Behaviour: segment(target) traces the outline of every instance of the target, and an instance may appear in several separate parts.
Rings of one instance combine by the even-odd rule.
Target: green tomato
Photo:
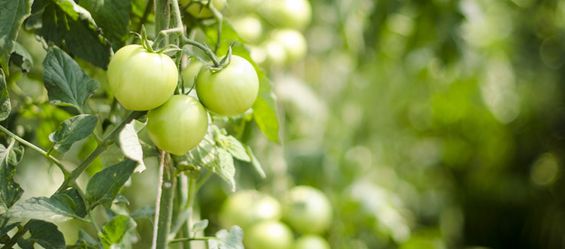
[[[178,72],[175,63],[171,58],[164,54],[149,52],[139,45],[127,45],[117,51],[112,58],[108,66],[108,72],[107,72],[110,89],[121,105],[126,109],[140,111],[153,109],[165,103],[173,94],[177,84],[178,78]]]
[[[268,64],[276,66],[280,66],[284,65],[287,60],[287,55],[285,47],[283,47],[283,45],[278,42],[274,41],[267,41],[263,46],[263,50],[264,50],[266,54],[266,58],[265,60]]]
[[[281,215],[281,208],[279,202],[271,196],[253,190],[239,191],[226,199],[222,206],[220,214],[220,221],[224,227],[230,227],[234,225],[237,225],[245,229],[250,226],[261,221],[274,220],[280,219]]]
[[[293,241],[293,236],[291,230],[285,225],[277,221],[266,221],[257,224],[251,227],[245,234],[244,239],[244,243],[248,249],[291,249]]]
[[[305,235],[296,240],[293,249],[330,249],[330,246],[328,242],[323,238],[319,236],[315,235]]]
[[[219,71],[214,71],[210,69],[202,69],[198,75],[196,81],[196,91],[199,98],[207,109],[217,114],[225,116],[232,116],[242,114],[252,106],[258,96],[259,86],[259,82],[257,74],[252,64],[243,58],[232,54],[230,63],[224,68]]]
[[[174,95],[163,105],[148,112],[147,120],[147,127],[149,136],[156,146],[162,150],[177,155],[182,155],[199,144],[206,134],[208,127],[208,116],[205,109],[198,100],[193,97],[184,95]]]
[[[309,23],[311,18],[311,6],[308,0],[268,0],[262,5],[261,12],[263,17],[269,22],[275,26],[282,27],[292,28],[297,29],[302,29],[306,27]]]
[[[327,230],[331,224],[332,216],[332,209],[329,201],[325,195],[319,190],[309,186],[296,186],[289,191],[285,197],[283,207],[283,215],[285,220],[297,231],[304,234],[320,234]]]
[[[254,42],[258,41],[261,37],[263,31],[261,21],[257,17],[253,16],[246,16],[244,17],[238,18],[232,21],[232,25],[242,39],[247,42]]]
[[[273,31],[271,36],[274,41],[278,43],[284,48],[286,55],[286,62],[291,63],[297,61],[301,59],[305,56],[307,48],[307,44],[305,39],[303,35],[299,32],[295,30],[291,29],[286,29],[280,30]]]
[[[201,19],[209,18],[213,17],[213,13],[207,5],[207,1],[203,2],[191,0],[180,0],[179,5],[183,8],[192,16],[196,18]],[[227,0],[211,0],[213,5],[216,10],[221,11],[225,8]]]
[[[196,78],[203,65],[203,63],[197,59],[193,58],[186,67],[182,70],[181,75],[183,80],[184,88],[189,89],[193,87]]]

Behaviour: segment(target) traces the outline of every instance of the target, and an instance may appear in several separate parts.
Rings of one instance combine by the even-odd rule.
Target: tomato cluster
[[[329,244],[321,235],[326,232],[331,224],[332,216],[331,204],[325,195],[319,190],[309,186],[296,186],[289,190],[282,200],[282,205],[274,198],[267,194],[252,190],[241,191],[231,196],[224,202],[220,214],[220,222],[227,227],[237,224],[245,230],[244,242],[247,248],[254,249],[270,248],[275,249],[330,249]],[[302,236],[294,240],[293,230]]]
[[[176,64],[170,57],[162,53],[151,51],[140,45],[127,45],[117,51],[111,60],[108,69],[108,80],[110,88],[118,102],[126,109],[137,111],[149,111],[147,125],[149,136],[157,147],[172,154],[181,155],[198,145],[205,135],[208,129],[208,111],[223,116],[233,116],[242,114],[252,106],[258,94],[259,86],[258,76],[252,64],[243,58],[232,54],[230,62],[221,69],[212,68],[197,60],[193,60],[181,73],[181,77],[188,88],[194,85],[199,99],[185,95],[173,95],[178,84],[179,74]]]
[[[311,18],[311,7],[308,0],[239,0],[230,2],[230,12],[226,13],[233,19],[232,24],[242,39],[246,41],[250,46],[251,55],[256,62],[275,66],[279,66],[292,64],[304,58],[307,48],[307,44],[302,32],[309,23]]]

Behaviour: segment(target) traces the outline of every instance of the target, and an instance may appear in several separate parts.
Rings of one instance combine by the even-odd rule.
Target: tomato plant
[[[268,21],[274,25],[282,27],[286,27],[290,28],[301,29],[305,28],[310,21],[311,17],[311,6],[308,0],[273,0],[269,1],[265,1],[262,7],[261,12],[264,18]]]
[[[0,39],[0,183],[0,248],[150,248],[163,249],[177,246],[190,249],[192,241],[205,241],[207,248],[243,248],[243,231],[238,225],[206,231],[208,220],[200,218],[194,206],[199,206],[198,193],[213,175],[224,181],[226,190],[236,191],[236,173],[240,165],[250,165],[264,178],[265,173],[251,143],[255,132],[243,134],[254,123],[271,141],[278,141],[279,127],[275,100],[267,75],[250,60],[246,50],[233,47],[229,50],[224,44],[246,45],[220,13],[227,6],[225,0],[200,1],[156,0],[82,1],[9,0],[0,3]],[[253,219],[260,220],[280,217],[280,206],[275,200],[265,197]],[[26,165],[38,165],[32,184],[43,185],[39,191],[30,191],[30,185],[16,177]],[[245,119],[210,117],[208,110],[221,114],[235,115],[251,109]],[[57,170],[39,170],[43,166],[54,165]],[[217,104],[217,96],[227,98],[228,102]],[[229,84],[217,86],[226,79]],[[252,106],[257,99],[260,105]],[[194,86],[200,90],[192,93]],[[261,85],[262,95],[257,94]]]
[[[178,71],[174,61],[166,55],[158,53],[150,52],[139,45],[127,45],[116,52],[112,58],[108,66],[108,80],[111,90],[118,101],[128,110],[150,110],[159,106],[166,102],[172,95],[177,85],[178,77]]]
[[[330,203],[326,196],[320,191],[314,188],[307,186],[296,186],[289,190],[283,202],[283,215],[285,220],[298,232],[306,234],[320,234],[327,230],[331,224],[332,220],[332,208]]]
[[[174,95],[166,103],[159,107],[150,111],[147,116],[147,127],[150,138],[154,142],[156,146],[165,151],[178,155],[182,155],[199,144],[206,134],[208,127],[208,116],[206,111],[199,101],[192,97],[181,95]]]
[[[253,66],[245,59],[237,55],[233,55],[228,65],[218,71],[211,69],[202,69],[196,79],[196,90],[199,98],[207,109],[217,114],[227,116],[232,116],[241,114],[250,108],[254,103],[258,95],[259,87],[259,80],[256,72]]]

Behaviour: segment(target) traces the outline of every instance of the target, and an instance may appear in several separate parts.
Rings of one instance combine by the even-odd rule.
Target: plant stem
[[[107,135],[103,138],[101,142],[89,156],[75,169],[71,172],[69,177],[64,179],[64,181],[56,192],[58,193],[64,190],[76,180],[101,153],[105,151],[107,147],[111,144],[111,142],[119,133],[125,125],[134,119],[143,115],[146,112],[132,112],[123,120]]]
[[[214,239],[217,239],[214,237],[206,236],[204,237],[186,238],[180,238],[171,240],[170,243],[176,243],[186,241],[206,241]]]
[[[190,174],[188,176],[189,180],[188,187],[188,192],[187,201],[185,207],[188,213],[188,217],[187,219],[185,228],[185,232],[188,237],[191,237],[192,220],[193,212],[193,203],[195,198],[196,190],[197,192],[196,185],[196,177]],[[191,245],[189,241],[185,241],[184,243],[183,241],[183,248],[186,249],[190,249]]]
[[[155,0],[155,34],[159,34],[161,31],[169,29],[170,21],[170,16],[171,12],[170,5],[170,0]],[[168,37],[165,37],[165,41],[164,39],[165,44],[168,44]],[[156,44],[160,47],[161,44]]]
[[[139,26],[137,28],[137,33],[140,33],[144,23],[146,22],[148,18],[150,13],[153,6],[153,0],[148,0],[143,14],[140,20]]]
[[[0,130],[20,143],[35,151],[39,153],[47,159],[54,163],[63,173],[66,178],[69,174],[69,171],[65,169],[62,163],[56,158],[41,148],[37,146],[18,136],[10,131],[6,128],[0,125]]]
[[[215,54],[211,49],[204,45],[195,41],[184,36],[181,38],[183,39],[182,41],[186,44],[188,44],[196,47],[203,51],[212,61],[214,65],[214,66],[219,67],[220,65],[220,63],[217,58]]]
[[[160,156],[160,188],[158,189],[156,206],[152,249],[166,249],[168,244],[168,240],[173,208],[173,200],[176,181],[176,177],[174,175],[174,167],[169,166],[168,154],[163,151]]]

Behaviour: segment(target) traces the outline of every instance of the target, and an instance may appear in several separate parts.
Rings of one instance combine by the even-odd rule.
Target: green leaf
[[[254,154],[252,150],[249,146],[245,145],[245,148],[247,153],[251,159],[251,163],[253,166],[255,170],[260,176],[262,178],[266,178],[266,175],[259,161]]]
[[[119,215],[114,217],[111,221],[104,225],[101,232],[99,233],[99,237],[102,243],[104,248],[114,248],[113,245],[121,245],[122,241],[129,231],[135,228],[136,224],[134,220],[127,216],[123,215]]]
[[[196,233],[204,231],[208,226],[209,225],[209,221],[206,219],[202,220],[201,220],[193,224],[193,226],[191,232]]]
[[[39,220],[30,220],[25,226],[29,231],[31,235],[28,240],[32,242],[40,245],[44,248],[57,249],[65,249],[65,242],[63,234],[58,230],[57,226],[51,223]]]
[[[70,189],[60,193],[58,193],[49,198],[45,197],[34,197],[18,203],[11,207],[7,212],[7,216],[16,220],[36,219],[51,222],[60,222],[67,221],[73,218],[80,219],[86,215],[86,208],[83,200],[75,189]]]
[[[48,51],[43,63],[44,69],[44,74],[43,76],[50,101],[56,104],[69,105],[74,107],[81,112],[84,105],[87,99],[94,91],[98,87],[98,83],[86,75],[72,58],[59,48],[51,47]]]
[[[143,159],[143,152],[142,147],[135,128],[134,125],[135,120],[124,126],[124,127],[119,134],[119,142],[120,148],[125,156],[130,159],[135,161],[138,165],[135,170],[135,172],[142,172],[146,169]]]
[[[111,47],[104,37],[99,34],[98,28],[86,10],[70,0],[62,1],[58,0],[56,5],[51,1],[35,1],[32,8],[32,15],[26,23],[26,27],[38,30],[35,32],[46,40],[53,43],[67,51],[74,56],[79,57],[95,65],[104,69],[107,67],[111,53]],[[80,7],[76,11],[68,6],[76,6]]]
[[[89,182],[88,182],[86,190],[86,197],[92,208],[93,208],[97,205],[111,203],[119,191],[131,175],[136,167],[136,162],[130,160],[126,160],[109,167],[95,174]]]
[[[0,67],[7,71],[10,57],[14,48],[14,42],[16,38],[20,27],[26,17],[30,14],[31,10],[32,0],[4,0],[0,2]]]
[[[0,121],[6,120],[11,111],[11,105],[7,88],[7,85],[5,77],[4,72],[1,68],[0,70]]]
[[[50,134],[49,138],[54,144],[55,142],[54,148],[59,151],[63,153],[69,150],[72,144],[85,138],[89,136],[94,130],[96,126],[98,118],[94,115],[86,114],[82,114],[70,118],[62,122],[59,126],[56,131]]]
[[[97,26],[90,12],[81,6],[76,3],[72,0],[55,0],[54,3],[59,6],[62,11],[73,20],[75,21],[82,20],[89,22],[89,24],[95,27]]]
[[[96,239],[92,237],[92,236],[82,229],[79,229],[78,238],[77,243],[76,241],[75,245],[71,245],[66,247],[68,249],[98,249],[98,243]]]
[[[102,30],[104,34],[112,43],[114,48],[122,47],[128,34],[128,26],[131,7],[131,0],[80,0],[79,3],[90,11],[94,19]]]
[[[218,134],[216,137],[216,141],[220,147],[224,148],[227,151],[234,157],[242,161],[249,162],[250,162],[251,159],[245,149],[241,142],[234,137],[230,135],[225,136],[227,135]]]
[[[231,154],[227,151],[221,148],[217,148],[217,154],[218,158],[217,163],[214,168],[214,172],[230,185],[232,191],[236,191],[235,174],[235,167],[233,158]]]
[[[232,226],[229,230],[222,229],[216,233],[217,243],[216,247],[211,247],[211,249],[213,248],[222,249],[244,249],[243,242],[243,231],[240,227],[236,226]]]
[[[272,88],[269,80],[263,71],[253,60],[250,55],[248,50],[244,47],[244,43],[233,28],[228,22],[224,22],[222,26],[222,38],[220,46],[217,52],[219,54],[223,54],[227,53],[229,46],[232,45],[232,53],[242,57],[249,61],[254,67],[258,75],[260,83],[259,94],[252,108],[254,112],[254,120],[257,124],[259,128],[268,139],[274,142],[279,142],[279,124],[277,112],[276,98],[272,91]],[[208,43],[213,47],[217,38],[217,28],[212,24],[211,26],[205,26],[205,32],[208,39]]]
[[[277,115],[276,98],[272,91],[269,79],[264,76],[263,73],[258,73],[260,78],[260,82],[259,95],[255,102],[253,106],[254,116],[254,120],[259,128],[268,139],[274,142],[280,142],[279,137],[279,123]]]
[[[0,214],[4,213],[20,198],[23,193],[23,189],[21,188],[19,184],[14,181],[15,170],[15,166],[19,163],[23,155],[24,151],[23,147],[19,146],[13,141],[12,141],[7,148],[3,145],[0,144],[0,182],[3,182],[0,185]]]
[[[22,71],[26,73],[30,71],[33,65],[33,59],[31,55],[26,48],[21,45],[20,43],[16,42],[14,42],[14,44],[11,56],[11,61],[22,69]]]

